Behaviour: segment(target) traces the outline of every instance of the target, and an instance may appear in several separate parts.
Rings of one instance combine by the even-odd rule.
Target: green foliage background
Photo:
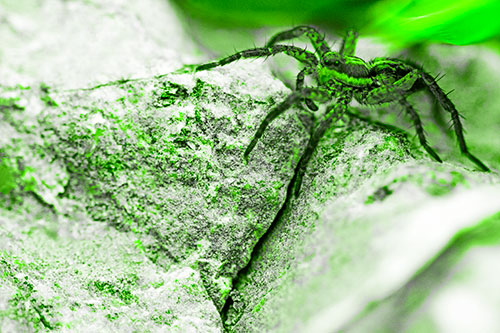
[[[434,41],[462,45],[475,43],[498,37],[500,30],[500,0],[440,0],[320,0],[316,1],[288,0],[267,1],[255,0],[175,0],[180,7],[190,16],[221,26],[242,27],[256,27],[274,25],[318,24],[331,27],[340,31],[353,27],[365,35],[379,36],[400,45],[410,44],[426,41]]]

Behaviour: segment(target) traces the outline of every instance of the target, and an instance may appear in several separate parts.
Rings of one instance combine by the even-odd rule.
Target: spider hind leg
[[[429,154],[438,162],[442,163],[442,160],[432,147],[428,146],[422,123],[420,117],[416,111],[406,99],[402,98],[399,102],[405,109],[405,110],[413,121],[420,143]]]
[[[482,171],[489,172],[490,170],[487,166],[471,153],[470,153],[466,144],[463,132],[464,132],[463,127],[460,120],[460,115],[454,105],[448,97],[438,85],[434,78],[426,72],[422,71],[421,73],[421,77],[423,81],[442,107],[451,114],[451,118],[455,134],[457,138],[461,152],[472,162],[478,166]]]
[[[410,117],[414,125],[420,143],[429,154],[437,161],[441,163],[442,160],[432,147],[428,145],[421,119],[417,112],[408,101],[403,97],[412,91],[411,90],[420,77],[420,73],[416,70],[412,70],[399,80],[391,84],[373,89],[365,96],[364,103],[370,104],[374,104],[386,102],[397,101],[403,106],[406,112]]]
[[[396,59],[380,59],[374,62],[373,69],[375,73],[383,74],[388,69],[394,72],[402,71],[407,73],[404,77],[387,87],[383,87],[375,88],[363,97],[363,103],[372,104],[377,100],[380,102],[390,101],[390,98],[382,99],[390,96],[385,94],[384,89],[394,96],[394,100],[399,100],[403,97],[416,91],[423,87],[427,89],[439,103],[444,110],[450,113],[455,134],[461,151],[466,157],[483,171],[491,171],[488,167],[476,157],[469,152],[463,133],[464,131],[460,119],[460,115],[452,102],[439,86],[434,78],[423,70],[420,66],[413,65]],[[399,93],[400,97],[396,98]]]

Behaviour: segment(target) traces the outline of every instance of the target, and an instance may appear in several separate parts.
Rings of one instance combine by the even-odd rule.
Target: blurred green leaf
[[[200,19],[214,23],[220,26],[241,26],[254,27],[284,25],[292,25],[311,23],[333,26],[343,30],[352,26],[358,28],[366,23],[366,16],[370,7],[379,0],[320,0],[314,1],[292,0],[277,0],[273,1],[253,0],[174,0],[188,15]]]
[[[460,45],[470,44],[486,40],[496,36],[500,33],[500,0],[444,0],[440,1],[430,0],[386,0],[375,5],[371,11],[371,22],[369,32],[391,39],[394,43],[411,43],[425,41],[443,42]]]
[[[278,25],[291,26],[301,24],[313,24],[331,27],[341,33],[350,28],[356,28],[364,35],[378,36],[401,46],[427,41],[442,42],[460,45],[477,43],[500,35],[500,0],[494,0],[384,0],[320,0],[316,1],[288,0],[265,1],[257,0],[174,0],[188,15],[222,27],[257,27]]]

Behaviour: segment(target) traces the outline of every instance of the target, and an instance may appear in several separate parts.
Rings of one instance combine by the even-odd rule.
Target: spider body
[[[217,61],[197,66],[196,71],[207,70],[230,63],[243,58],[267,57],[282,53],[292,57],[303,64],[304,68],[298,74],[296,80],[296,89],[282,102],[273,108],[263,120],[244,154],[246,160],[268,126],[273,120],[292,106],[303,101],[310,110],[318,111],[317,103],[325,103],[335,100],[333,104],[328,106],[324,115],[315,129],[299,162],[295,174],[295,196],[299,193],[302,177],[305,172],[308,162],[321,138],[330,125],[347,111],[348,104],[355,98],[360,104],[373,105],[391,102],[398,102],[410,117],[415,127],[417,135],[422,146],[436,161],[442,162],[441,158],[427,143],[420,116],[405,98],[418,90],[426,88],[437,100],[443,109],[450,113],[453,126],[461,152],[483,171],[489,171],[487,166],[469,152],[463,134],[463,129],[458,112],[452,102],[438,85],[435,79],[420,67],[398,59],[384,58],[376,58],[368,62],[354,55],[357,41],[357,33],[349,31],[343,41],[339,51],[332,51],[325,41],[323,36],[314,28],[309,26],[301,26],[275,34],[264,47],[241,51]],[[295,46],[276,44],[283,41],[298,37],[303,35],[307,36],[314,48],[314,53]],[[316,87],[305,87],[305,76],[312,76],[317,83]]]

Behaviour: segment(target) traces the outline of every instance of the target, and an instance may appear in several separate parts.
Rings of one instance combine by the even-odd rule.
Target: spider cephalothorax
[[[295,104],[303,100],[311,111],[319,110],[315,102],[324,103],[335,100],[333,104],[327,107],[326,113],[313,133],[297,166],[296,174],[295,195],[299,193],[302,178],[309,160],[319,141],[331,123],[345,113],[350,102],[355,98],[360,104],[373,105],[390,102],[399,102],[413,121],[419,141],[426,151],[438,162],[443,161],[427,143],[420,117],[405,97],[425,87],[437,100],[444,110],[450,113],[453,126],[461,152],[483,171],[489,171],[488,167],[468,151],[465,141],[459,113],[452,102],[437,84],[435,79],[421,68],[401,60],[388,58],[376,58],[368,62],[354,55],[358,35],[352,31],[347,33],[338,52],[332,51],[322,36],[315,28],[308,26],[300,26],[274,35],[264,47],[241,51],[217,61],[197,66],[196,70],[201,71],[228,64],[242,58],[266,57],[281,53],[292,56],[305,66],[298,74],[296,80],[296,89],[282,102],[271,110],[262,122],[255,135],[244,153],[246,160],[270,122]],[[301,36],[306,35],[315,49],[315,53],[293,46],[277,44],[276,43]],[[317,83],[317,87],[304,87],[306,75],[312,76]]]

